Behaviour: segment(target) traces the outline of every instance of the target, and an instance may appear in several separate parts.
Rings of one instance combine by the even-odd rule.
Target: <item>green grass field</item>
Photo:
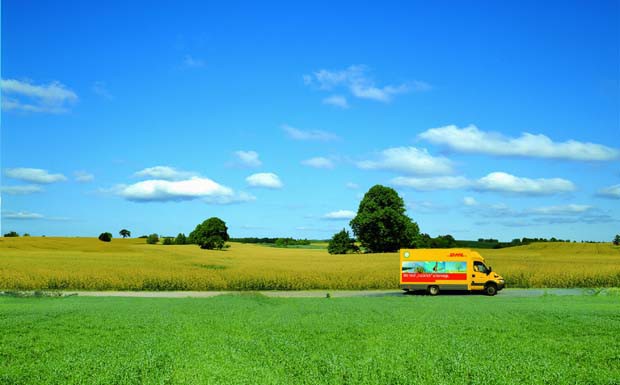
[[[194,245],[147,245],[144,239],[115,239],[109,244],[93,238],[55,238],[27,237],[23,238],[0,238],[0,290],[239,290],[384,289],[399,288],[399,259],[397,253],[331,255],[323,248],[279,248],[248,244],[230,243],[231,247],[223,251],[205,251]],[[620,287],[620,248],[607,244],[540,243],[526,246],[494,250],[479,250],[493,268],[505,277],[509,287]]]
[[[0,298],[0,384],[387,384],[618,384],[620,380],[620,300],[616,297],[565,297],[507,298],[472,295],[436,297],[418,296],[324,299],[278,299],[249,295],[205,299],[35,298]]]

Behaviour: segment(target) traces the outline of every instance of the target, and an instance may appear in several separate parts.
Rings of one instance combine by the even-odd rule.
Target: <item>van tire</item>
[[[497,285],[494,283],[489,283],[485,286],[484,293],[489,296],[493,296],[497,294]]]
[[[439,294],[440,290],[438,286],[432,285],[434,286],[429,286],[427,289],[428,294],[432,296],[435,296]]]

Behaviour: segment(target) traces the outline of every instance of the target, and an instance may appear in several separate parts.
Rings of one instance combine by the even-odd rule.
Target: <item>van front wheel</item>
[[[438,295],[440,290],[438,286],[429,286],[427,290],[429,295],[434,296]]]
[[[484,289],[485,294],[489,296],[493,296],[497,294],[497,287],[494,283],[490,283],[485,286],[485,291]]]

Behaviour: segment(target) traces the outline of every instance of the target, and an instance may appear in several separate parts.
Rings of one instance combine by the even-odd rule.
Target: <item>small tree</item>
[[[101,233],[98,238],[101,241],[106,242],[110,242],[112,239],[112,234],[108,232],[103,232],[105,233]]]
[[[360,250],[355,244],[355,240],[351,238],[349,232],[344,229],[343,230],[335,234],[329,242],[328,247],[328,252],[331,254],[345,254],[348,252],[354,252]]]
[[[147,236],[146,241],[147,244],[156,244],[159,242],[159,238],[158,234],[154,233]]]
[[[178,245],[183,245],[187,244],[187,238],[184,233],[179,233],[175,239],[174,243]]]
[[[196,226],[195,230],[190,233],[189,238],[190,243],[199,245],[202,249],[220,249],[224,248],[225,243],[229,238],[226,225],[224,221],[217,217],[213,217],[204,221],[200,224]]]
[[[119,235],[120,235],[124,238],[129,237],[131,236],[131,232],[130,231],[126,229],[123,229],[119,231]]]
[[[164,237],[163,240],[163,245],[173,245],[174,243],[174,238],[172,237]]]
[[[9,233],[4,234],[4,237],[19,237],[19,234],[18,233],[14,231],[10,231]]]
[[[614,239],[613,242],[613,244],[617,246],[620,245],[620,234],[617,234]]]

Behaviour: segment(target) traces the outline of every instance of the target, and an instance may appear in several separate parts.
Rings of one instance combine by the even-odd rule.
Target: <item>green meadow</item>
[[[278,299],[246,294],[205,299],[85,298],[81,297],[49,298],[0,298],[0,384],[314,384],[482,384],[618,384],[620,380],[620,299],[616,296],[508,298],[471,295],[434,297],[405,295],[396,297],[360,298]]]

